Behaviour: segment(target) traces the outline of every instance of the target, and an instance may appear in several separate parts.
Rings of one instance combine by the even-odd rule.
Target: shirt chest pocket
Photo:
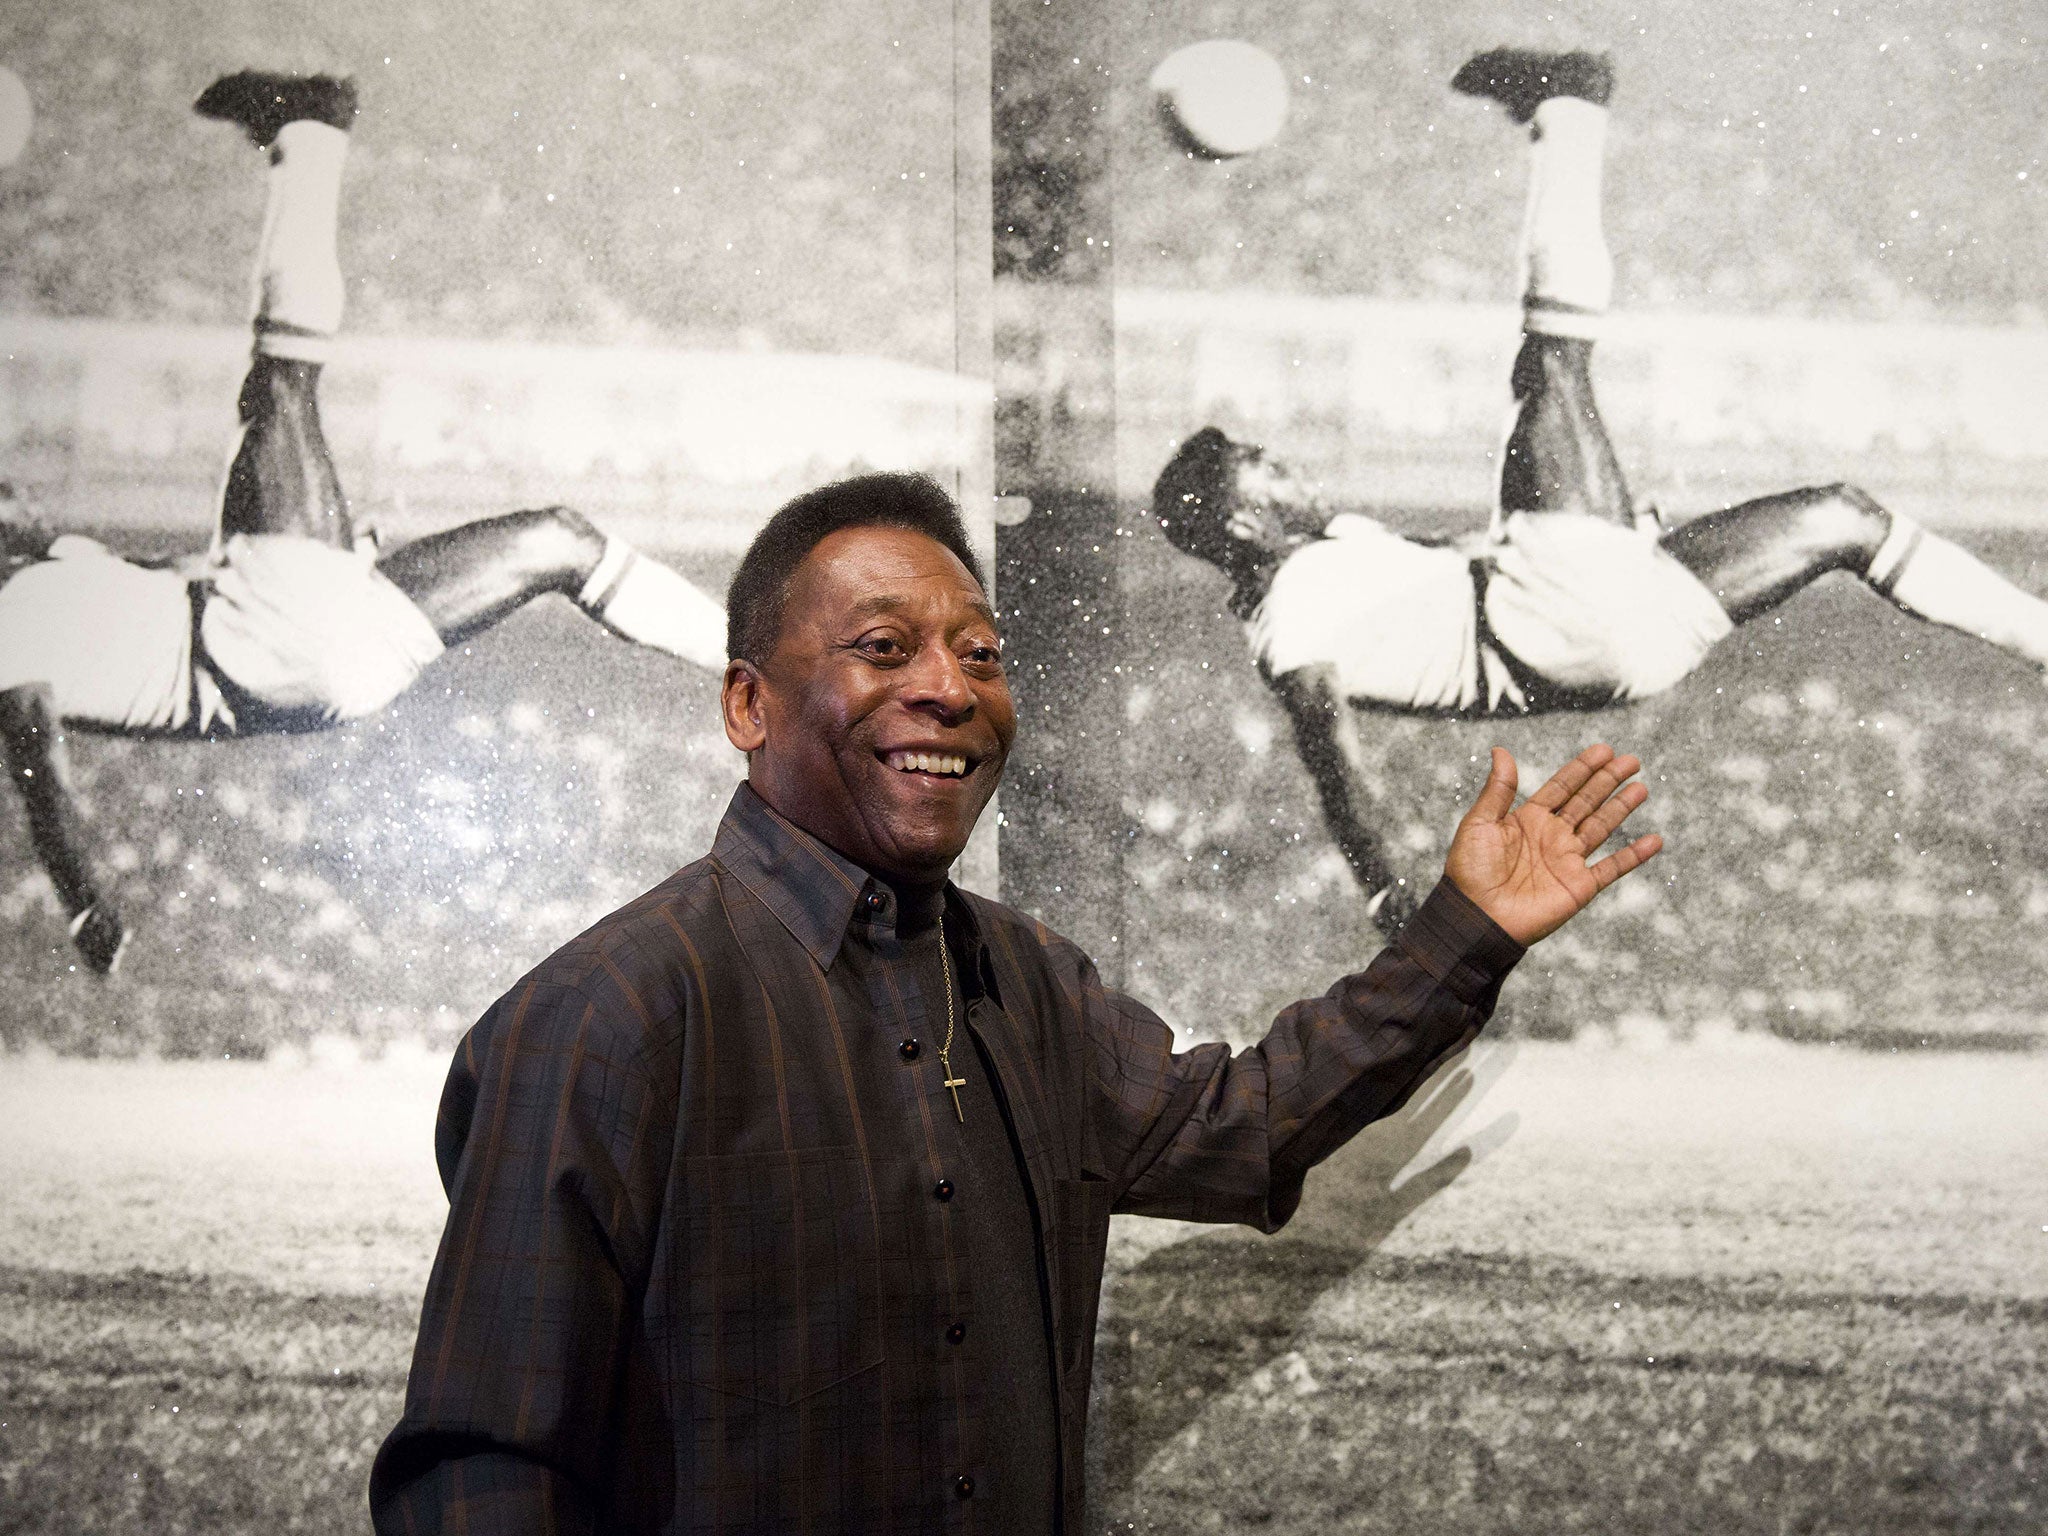
[[[874,1202],[858,1149],[846,1147],[686,1160],[686,1218],[674,1235],[685,1247],[677,1269],[688,1276],[685,1347],[688,1379],[699,1388],[770,1405],[789,1406],[879,1366],[883,1356],[880,1317],[879,1246]]]

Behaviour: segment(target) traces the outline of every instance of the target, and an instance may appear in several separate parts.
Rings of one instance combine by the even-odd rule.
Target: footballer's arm
[[[1353,713],[1342,696],[1334,666],[1321,663],[1297,668],[1267,681],[1290,718],[1299,754],[1314,783],[1328,829],[1367,896],[1369,914],[1382,932],[1392,935],[1416,909],[1413,891],[1396,879],[1371,819],[1379,808],[1365,775],[1363,748]]]
[[[71,938],[88,966],[98,974],[108,974],[117,963],[126,935],[117,913],[100,894],[86,849],[85,827],[71,785],[63,738],[51,691],[46,684],[31,683],[0,690],[0,753],[24,802],[32,843],[70,919]]]

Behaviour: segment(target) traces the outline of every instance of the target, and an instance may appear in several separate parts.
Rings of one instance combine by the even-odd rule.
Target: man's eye
[[[1001,647],[991,644],[974,645],[967,649],[962,658],[967,664],[991,667],[999,667],[1002,659]]]
[[[908,656],[907,648],[893,636],[884,634],[866,636],[856,642],[856,648],[863,654],[875,660],[890,661],[902,660]]]

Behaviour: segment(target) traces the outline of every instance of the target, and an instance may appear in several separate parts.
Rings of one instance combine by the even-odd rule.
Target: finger
[[[1556,813],[1569,826],[1576,827],[1605,804],[1618,788],[1641,768],[1640,760],[1631,755],[1614,758],[1591,777]]]
[[[1488,779],[1474,802],[1467,819],[1477,818],[1488,821],[1500,821],[1512,812],[1518,779],[1518,770],[1514,758],[1506,749],[1496,746],[1491,749],[1491,761]]]
[[[1590,746],[1552,775],[1550,779],[1530,797],[1530,803],[1544,810],[1555,812],[1562,806],[1603,766],[1614,756],[1612,748],[1603,743]]]
[[[1596,893],[1605,889],[1655,856],[1663,848],[1663,840],[1659,834],[1647,834],[1612,855],[1589,867],[1589,872],[1595,883]]]
[[[1601,846],[1632,813],[1648,800],[1648,789],[1638,782],[1627,785],[1578,825],[1577,832],[1582,852],[1589,855]]]
[[[1645,786],[1634,783],[1627,785],[1579,824],[1576,833],[1582,853],[1589,856],[1604,844],[1633,812],[1646,802],[1649,796]]]

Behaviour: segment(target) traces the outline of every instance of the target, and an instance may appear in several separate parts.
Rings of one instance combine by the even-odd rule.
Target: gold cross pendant
[[[953,986],[949,955],[945,941],[944,918],[942,913],[938,921],[938,940],[947,1010],[947,1030],[945,1040],[938,1050],[944,1074],[943,1084],[952,1095],[958,1122],[964,1124],[964,1113],[957,1091],[958,1087],[967,1085],[964,1078],[954,1076],[950,1063],[950,1050],[954,1040],[955,1024]]]

